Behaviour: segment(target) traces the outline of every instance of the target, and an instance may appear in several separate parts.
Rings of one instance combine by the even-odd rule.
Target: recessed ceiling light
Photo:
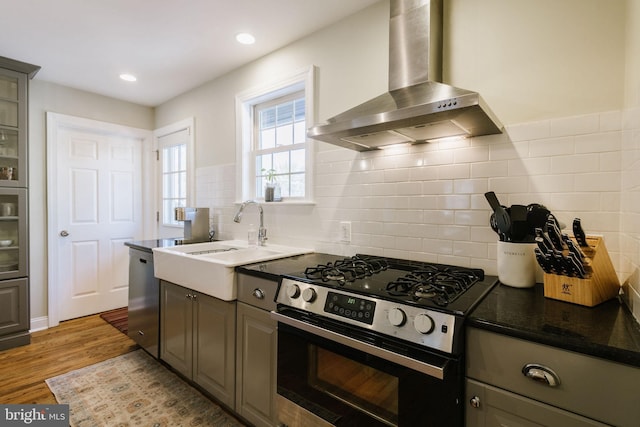
[[[236,35],[236,39],[239,43],[243,44],[248,45],[254,44],[256,40],[254,36],[248,33],[240,33]]]
[[[137,79],[134,75],[123,73],[125,74],[120,74],[120,76],[119,76],[122,80],[130,82],[134,82],[138,80]]]

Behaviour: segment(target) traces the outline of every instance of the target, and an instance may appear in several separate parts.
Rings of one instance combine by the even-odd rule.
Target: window
[[[189,206],[194,200],[193,172],[194,168],[193,149],[193,119],[189,118],[155,131],[157,146],[157,179],[156,183],[157,193],[157,231],[160,238],[176,236],[176,228],[183,228],[183,223],[175,220],[175,208]]]
[[[176,207],[185,207],[187,196],[187,163],[186,159],[187,147],[186,143],[171,145],[161,147],[160,157],[162,160],[162,226],[173,225],[182,225],[175,218],[174,211]]]
[[[313,117],[313,91],[314,67],[310,68],[276,84],[248,92],[237,96],[238,134],[238,182],[236,194],[238,201],[250,199],[264,200],[264,189],[268,180],[272,179],[279,184],[283,202],[312,202],[312,155],[311,142],[306,139],[306,130]]]
[[[256,161],[256,188],[258,192],[265,187],[268,177],[272,177],[280,186],[282,197],[305,198],[305,159],[306,139],[305,100],[303,91],[254,106],[255,145],[254,154]]]

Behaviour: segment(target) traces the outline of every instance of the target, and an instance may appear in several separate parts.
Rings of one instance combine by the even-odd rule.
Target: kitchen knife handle
[[[561,233],[557,226],[555,222],[551,220],[548,220],[546,226],[547,224],[547,232],[555,248],[560,251],[564,251],[564,244],[561,235]]]
[[[573,221],[573,232],[577,242],[578,242],[579,246],[584,247],[589,247],[589,243],[588,245],[586,238],[586,235],[582,227],[580,218],[575,218]]]

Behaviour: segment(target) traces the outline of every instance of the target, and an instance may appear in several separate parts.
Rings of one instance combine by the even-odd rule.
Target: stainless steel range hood
[[[308,128],[308,137],[359,151],[367,151],[402,143],[417,143],[449,137],[467,137],[502,133],[502,125],[488,107],[478,93],[440,83],[442,72],[442,0],[390,0],[389,91],[371,100],[329,119],[327,123]]]

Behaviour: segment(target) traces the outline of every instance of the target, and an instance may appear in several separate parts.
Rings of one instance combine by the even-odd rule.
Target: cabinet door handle
[[[142,258],[139,258],[139,262],[146,264],[147,262],[147,260]]]
[[[470,402],[471,407],[475,408],[479,408],[480,406],[480,398],[477,396],[473,396],[470,400],[469,404]]]
[[[67,237],[69,236],[69,232],[67,230],[64,230],[60,231],[59,235],[62,237]]]
[[[258,288],[257,288],[253,290],[252,295],[256,298],[261,300],[265,298],[265,294],[263,290]]]
[[[535,381],[540,382],[547,385],[551,387],[555,387],[560,384],[560,380],[557,374],[551,369],[543,365],[535,364],[527,364],[522,368],[522,372],[526,377]]]

